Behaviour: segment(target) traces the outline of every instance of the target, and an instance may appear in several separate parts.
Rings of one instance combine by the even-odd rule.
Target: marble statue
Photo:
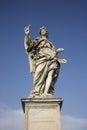
[[[25,34],[24,41],[24,45],[28,58],[30,66],[30,72],[32,73],[33,77],[33,85],[32,90],[29,97],[32,98],[36,98],[53,97],[54,95],[54,86],[58,77],[60,68],[60,64],[62,63],[66,63],[67,61],[66,59],[62,59],[57,56],[59,52],[65,51],[63,50],[65,49],[61,48],[56,49],[53,44],[53,43],[48,40],[48,31],[46,27],[41,27],[39,32],[40,36],[35,38],[31,38],[30,35],[30,26],[26,26],[24,29]]]

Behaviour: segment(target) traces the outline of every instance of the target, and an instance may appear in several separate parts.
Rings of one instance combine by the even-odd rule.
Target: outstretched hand
[[[29,35],[30,31],[30,25],[29,25],[25,27],[24,30],[25,34],[28,35]]]
[[[64,48],[58,48],[56,51],[56,53],[60,53],[60,52],[64,51]]]

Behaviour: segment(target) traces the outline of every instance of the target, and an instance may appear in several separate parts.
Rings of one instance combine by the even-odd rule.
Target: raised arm
[[[32,47],[33,45],[32,40],[30,36],[30,25],[29,25],[25,27],[24,30],[25,34],[24,41],[24,45],[27,55],[28,53]]]

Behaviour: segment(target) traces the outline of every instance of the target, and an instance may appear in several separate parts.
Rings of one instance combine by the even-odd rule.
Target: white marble
[[[41,97],[46,98],[54,95],[54,86],[58,77],[60,69],[60,63],[65,63],[67,62],[66,59],[62,59],[57,56],[60,52],[64,51],[64,48],[60,48],[56,49],[53,44],[53,43],[48,40],[48,30],[44,27],[40,28],[40,37],[32,38],[30,36],[30,30],[29,26],[28,26],[24,28],[25,35],[24,40],[24,45],[28,58],[30,66],[30,71],[33,75],[33,85],[32,90],[29,97],[34,98]]]
[[[61,126],[60,111],[62,104],[63,100],[62,102],[62,99],[58,98],[48,98],[50,99],[46,98],[45,99],[39,98],[32,99],[30,98],[25,98],[27,99],[22,99],[22,103],[25,114],[25,130],[61,130]]]

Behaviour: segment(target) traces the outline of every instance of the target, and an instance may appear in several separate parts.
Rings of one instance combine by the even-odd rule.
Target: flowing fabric
[[[35,51],[36,51],[36,55],[35,53],[33,61],[34,60],[35,62],[35,70],[34,75],[33,88],[31,94],[32,95],[38,95],[36,96],[40,95],[39,96],[43,94],[45,89],[47,79],[50,72],[50,71],[54,71],[53,72],[52,76],[51,74],[52,78],[51,85],[49,87],[48,93],[53,94],[54,92],[54,85],[58,76],[59,72],[60,65],[57,60],[56,55],[56,51],[53,45],[49,41],[45,40],[41,42],[38,46]]]

